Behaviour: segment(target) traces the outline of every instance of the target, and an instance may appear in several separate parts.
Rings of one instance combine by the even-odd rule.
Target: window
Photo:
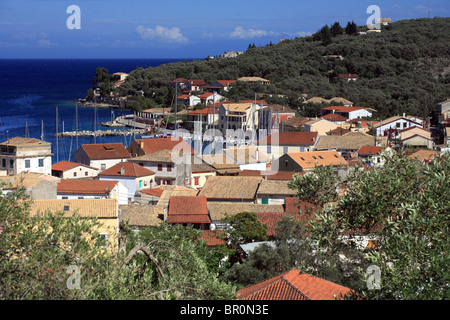
[[[283,146],[283,153],[288,153],[288,147],[287,146]]]
[[[172,166],[173,165],[169,164],[167,166],[167,171],[170,172],[172,171]]]
[[[267,153],[270,154],[271,152],[271,146],[268,146],[267,149]]]
[[[100,234],[98,239],[97,240],[97,246],[101,247],[105,247],[108,246],[108,235],[103,233],[101,234]]]
[[[143,188],[142,187],[142,181],[141,179],[138,183],[139,185],[139,189]]]
[[[262,204],[269,204],[269,199],[267,198],[262,198]]]
[[[106,170],[106,164],[101,164],[101,169],[102,171]]]
[[[5,168],[6,166],[6,159],[3,158],[2,161],[2,168]]]
[[[10,168],[13,169],[14,167],[14,160],[10,159]]]
[[[84,199],[84,197],[78,197],[78,199]]]
[[[85,171],[85,176],[88,176],[88,171]]]
[[[40,159],[38,159],[38,165],[40,168],[44,167],[44,159],[42,158]]]
[[[162,171],[162,164],[158,164],[158,171]]]
[[[30,164],[31,161],[28,159],[26,159],[25,162],[25,168],[30,168],[31,165]]]
[[[73,177],[77,177],[77,172],[73,172]]]
[[[197,186],[200,184],[199,181],[199,177],[194,177],[194,182],[195,180],[194,185]]]

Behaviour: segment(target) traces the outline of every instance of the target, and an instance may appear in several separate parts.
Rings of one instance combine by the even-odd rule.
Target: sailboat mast
[[[76,103],[75,117],[76,117],[75,121],[76,123],[75,127],[76,135],[76,148],[78,151],[78,104]]]
[[[58,107],[56,107],[56,152],[57,162],[59,162],[59,148],[58,131]]]
[[[175,85],[176,85],[175,90],[176,88],[175,97],[175,115],[174,130],[178,129],[177,128],[177,99],[178,101],[177,97],[178,93],[177,92],[178,83],[176,80]]]

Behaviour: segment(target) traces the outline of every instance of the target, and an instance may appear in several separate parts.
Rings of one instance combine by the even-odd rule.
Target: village
[[[436,141],[427,119],[405,114],[376,120],[376,110],[359,107],[342,97],[327,99],[316,97],[305,99],[305,103],[328,103],[333,105],[322,108],[320,118],[298,118],[295,111],[285,106],[270,105],[262,99],[227,101],[220,93],[238,80],[267,84],[269,80],[251,77],[234,80],[219,80],[208,86],[203,80],[174,79],[170,85],[181,86],[183,93],[177,97],[177,103],[184,106],[178,114],[186,114],[186,121],[175,122],[175,129],[183,128],[185,132],[205,134],[210,128],[214,134],[212,140],[220,146],[215,152],[203,153],[203,148],[197,148],[193,136],[187,138],[172,131],[172,137],[158,135],[166,117],[177,115],[177,110],[158,108],[144,110],[135,115],[132,126],[139,122],[143,130],[153,133],[152,136],[137,138],[127,147],[121,143],[82,144],[73,154],[73,161],[52,162],[52,144],[35,138],[14,137],[0,143],[2,193],[6,194],[23,187],[32,201],[31,216],[47,211],[63,212],[69,216],[76,212],[85,217],[97,217],[105,224],[101,234],[116,252],[120,250],[119,236],[121,223],[125,222],[134,230],[157,226],[163,223],[179,224],[201,230],[203,239],[210,248],[225,242],[213,232],[224,228],[223,217],[243,212],[256,212],[259,221],[268,227],[268,235],[273,234],[275,224],[286,215],[303,217],[301,212],[308,204],[298,202],[297,191],[287,185],[295,175],[306,175],[317,166],[333,167],[337,174],[343,174],[344,169],[363,164],[367,166],[383,166],[383,157],[400,149],[409,150],[408,158],[429,161],[441,153],[450,150],[450,126],[445,126],[444,142]],[[439,105],[440,123],[448,124],[450,112],[450,99]],[[330,293],[342,292],[342,287],[328,284]],[[256,244],[242,245],[242,250],[247,255]],[[176,161],[174,150],[182,153],[184,161]],[[366,239],[357,245],[364,247],[371,245],[370,239]],[[205,108],[194,109],[200,102]],[[244,136],[237,136],[235,132],[241,132]],[[114,85],[120,85],[124,78]],[[197,96],[194,92],[204,92]],[[247,290],[246,295],[253,294]]]

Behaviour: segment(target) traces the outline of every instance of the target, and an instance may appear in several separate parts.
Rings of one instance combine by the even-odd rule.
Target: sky
[[[237,0],[215,1],[194,0],[188,1],[170,0],[0,0],[0,59],[20,58],[24,59],[121,58],[182,58],[201,59],[211,56],[217,56],[229,51],[245,51],[249,44],[262,45],[277,43],[282,39],[290,39],[311,35],[323,27],[338,22],[344,27],[350,20],[359,25],[366,25],[368,20],[376,11],[366,12],[370,5],[378,6],[381,18],[390,18],[394,21],[431,17],[450,17],[450,2],[446,0],[389,0],[344,0],[340,1],[320,0],[313,1],[291,0]]]

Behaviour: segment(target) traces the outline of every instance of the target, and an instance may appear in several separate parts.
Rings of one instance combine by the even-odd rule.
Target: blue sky
[[[365,25],[368,17],[367,8],[371,5],[376,5],[380,8],[382,17],[390,17],[393,21],[428,17],[450,17],[450,6],[448,0],[419,1],[415,0],[376,0],[310,1],[288,0],[237,0],[215,1],[194,0],[190,1],[166,0],[32,0],[0,0],[0,58],[202,58],[219,55],[230,50],[245,51],[249,44],[263,45],[314,33],[326,24],[330,25],[337,21],[344,27],[348,21],[353,21],[359,25]],[[67,10],[72,4],[80,8],[80,29],[68,29],[67,24],[68,19],[72,23],[73,11],[67,14]]]

